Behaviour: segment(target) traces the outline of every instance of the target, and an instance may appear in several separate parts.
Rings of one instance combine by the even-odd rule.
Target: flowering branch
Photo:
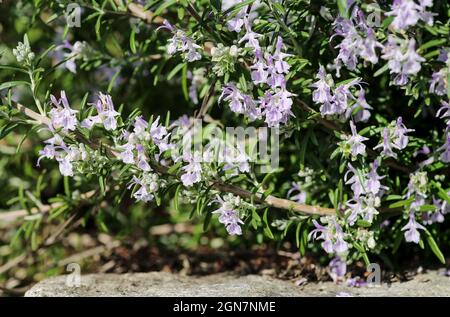
[[[212,181],[211,186],[221,192],[230,193],[245,198],[249,198],[254,197],[256,202],[266,204],[272,207],[285,210],[289,210],[308,215],[333,215],[336,211],[331,208],[302,204],[286,199],[279,198],[271,195],[264,198],[262,193],[258,193],[254,194],[251,192],[236,186],[218,181]],[[45,125],[52,124],[49,118],[41,115],[30,109],[22,105],[17,103],[16,108],[28,117],[36,121],[40,124]],[[169,174],[167,167],[154,163],[153,168],[160,173],[165,174]],[[109,149],[109,153],[117,157],[117,153]],[[90,142],[89,145],[93,145]],[[172,176],[176,175],[170,174]]]

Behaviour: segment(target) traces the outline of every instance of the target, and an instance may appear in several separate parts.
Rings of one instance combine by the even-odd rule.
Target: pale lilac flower
[[[145,120],[144,120],[142,116],[137,116],[134,121],[133,126],[133,132],[134,134],[138,139],[147,140],[149,135],[148,130],[148,122]]]
[[[408,243],[409,242],[419,243],[420,238],[420,234],[418,230],[418,229],[422,230],[426,229],[416,221],[414,212],[411,212],[409,216],[409,220],[407,224],[400,230],[405,231],[404,236],[405,234],[405,239]]]
[[[96,124],[102,124],[106,130],[115,130],[117,127],[117,121],[115,117],[119,116],[121,114],[114,110],[114,106],[110,95],[104,94],[100,92],[99,94],[99,98],[95,105],[97,112],[97,116],[91,116],[82,121],[81,126],[90,129]]]
[[[383,140],[381,143],[374,147],[375,151],[377,149],[382,148],[381,154],[386,157],[392,157],[396,159],[397,158],[397,154],[393,151],[393,148],[398,149],[397,145],[391,143],[391,140],[389,134],[389,130],[388,128],[384,128],[383,133]]]
[[[130,143],[126,143],[126,144],[119,146],[119,149],[123,150],[123,151],[119,153],[119,157],[124,163],[129,164],[133,164],[135,163],[133,151],[135,147],[131,144]]]
[[[442,105],[440,109],[437,111],[436,116],[439,118],[444,119],[448,127],[449,126],[450,128],[450,105],[448,102],[442,101]]]
[[[175,54],[177,52],[181,52],[183,55],[185,60],[189,62],[197,61],[201,59],[201,54],[197,51],[202,48],[195,43],[193,39],[186,35],[184,31],[178,29],[173,26],[166,20],[164,20],[164,25],[158,28],[157,30],[163,28],[167,29],[172,32],[173,36],[168,42],[167,49],[168,54],[171,55]]]
[[[361,142],[363,142],[369,139],[358,134],[356,127],[353,121],[350,121],[350,126],[352,135],[350,136],[346,136],[346,138],[341,142],[340,143],[344,148],[345,149],[348,147],[351,155],[354,160],[358,155],[366,156],[366,146]]]
[[[137,167],[144,171],[150,171],[151,169],[150,165],[149,165],[147,156],[145,155],[145,151],[144,147],[140,144],[136,144],[137,156]]]
[[[348,244],[344,239],[346,235],[342,230],[341,226],[337,222],[335,218],[329,218],[327,227],[322,226],[315,220],[313,220],[313,223],[316,228],[309,233],[308,239],[323,240],[322,245],[323,249],[328,253],[336,253],[340,254],[346,252],[348,249]]]
[[[239,41],[239,43],[246,42],[245,46],[254,49],[255,51],[259,51],[261,50],[260,45],[258,39],[263,36],[251,30],[251,23],[247,17],[246,16],[243,20],[246,33],[245,34]]]
[[[381,190],[387,190],[389,189],[385,186],[381,185],[381,184],[380,180],[386,177],[384,176],[379,176],[377,172],[378,166],[378,160],[374,160],[371,170],[366,175],[367,180],[366,185],[366,191],[373,194],[373,195],[377,195],[379,194]]]
[[[329,274],[335,284],[341,281],[342,281],[347,271],[347,267],[346,262],[341,259],[341,257],[337,256],[330,261],[330,262],[328,266],[329,268]]]
[[[150,134],[153,141],[156,144],[160,143],[165,138],[168,133],[166,127],[162,125],[159,124],[160,117],[158,116],[154,122],[152,124],[150,130]]]
[[[54,129],[62,129],[64,132],[73,131],[75,130],[78,123],[76,116],[77,111],[70,108],[65,92],[66,91],[61,91],[61,96],[58,101],[54,95],[50,95],[50,98],[53,104],[56,108],[52,108],[49,112],[49,116]]]
[[[339,49],[339,53],[334,63],[334,67],[336,71],[337,76],[340,77],[340,72],[341,64],[343,64],[350,70],[354,70],[357,65],[359,56],[363,59],[365,63],[369,62],[375,64],[379,61],[375,49],[384,47],[376,40],[375,34],[372,28],[370,28],[366,22],[364,14],[358,6],[355,6],[352,12],[350,19],[346,19],[340,16],[333,23],[335,33],[331,39],[338,36],[343,38],[340,44],[335,47]]]
[[[307,196],[307,192],[303,190],[302,189],[299,183],[294,182],[291,184],[291,188],[290,188],[287,193],[287,197],[291,200],[298,202],[296,203],[304,204],[306,201]]]
[[[447,93],[447,85],[448,85],[447,81],[448,73],[447,69],[444,68],[437,72],[434,72],[430,81],[430,85],[429,90],[430,93],[434,93],[439,96],[445,96]]]
[[[227,27],[229,31],[233,31],[238,33],[241,31],[242,27],[244,24],[244,19],[240,18],[233,18],[228,21],[227,22]]]
[[[442,62],[447,63],[447,62],[450,58],[450,49],[448,48],[441,48],[437,60]]]
[[[278,36],[277,40],[276,45],[275,53],[273,55],[273,59],[275,62],[275,67],[276,71],[280,74],[288,74],[290,67],[290,66],[284,59],[288,57],[292,56],[292,54],[283,53],[282,51],[283,47],[283,42],[282,38]]]
[[[242,230],[240,225],[245,223],[240,219],[239,211],[236,208],[240,201],[239,197],[235,197],[230,194],[223,199],[217,194],[217,198],[212,201],[220,204],[219,208],[212,212],[214,214],[219,214],[219,222],[225,225],[227,232],[231,235],[242,235]]]
[[[433,13],[427,12],[427,7],[432,7],[434,1],[430,0],[420,0],[418,4],[413,0],[394,0],[390,12],[384,13],[388,16],[394,16],[394,19],[391,24],[395,29],[400,30],[404,30],[411,26],[413,26],[417,24],[419,20],[423,20],[426,24],[431,25],[433,24]]]
[[[263,99],[261,99],[260,104],[262,111],[263,115],[265,115],[265,121],[269,127],[278,127],[280,123],[285,124],[288,120],[290,116],[293,116],[291,109],[293,102],[291,98],[293,94],[284,89],[280,89],[273,94],[267,91]]]
[[[155,174],[150,174],[144,173],[140,179],[133,175],[133,177],[128,188],[135,186],[139,186],[139,188],[134,192],[133,197],[138,201],[148,202],[154,200],[154,193],[158,190],[160,186],[158,182],[158,176]]]
[[[405,126],[403,122],[402,117],[398,117],[395,125],[392,132],[392,139],[391,137],[392,142],[398,150],[403,150],[407,146],[409,139],[409,138],[406,134],[415,130],[413,129],[409,129]]]
[[[231,110],[232,111],[240,114],[245,113],[246,108],[244,102],[244,95],[234,84],[230,83],[224,87],[222,93],[219,98],[219,103],[222,99],[225,101],[229,101],[229,106]]]
[[[421,63],[426,60],[418,54],[415,49],[415,40],[412,38],[408,40],[401,39],[393,35],[389,35],[387,43],[384,48],[382,58],[388,60],[388,65],[391,74],[397,74],[394,78],[394,84],[402,86],[408,82],[408,76],[415,75],[421,70]]]
[[[66,60],[63,65],[71,72],[76,74],[76,65],[75,60],[82,58],[82,54],[85,49],[86,51],[87,45],[85,42],[76,41],[73,45],[67,40],[61,45],[59,45],[55,48],[56,56],[60,57],[61,60]]]
[[[433,196],[433,203],[436,207],[436,211],[429,211],[425,213],[423,213],[422,218],[422,222],[426,225],[430,225],[434,223],[443,223],[445,219],[444,217],[446,209],[448,209],[447,206],[447,202],[439,199],[435,199]]]
[[[202,170],[201,165],[200,163],[195,161],[194,157],[191,155],[185,155],[184,160],[184,161],[188,162],[188,165],[183,166],[182,169],[184,173],[185,174],[181,175],[181,180],[184,186],[188,187],[192,185],[201,181],[201,174]]]
[[[355,109],[359,107],[360,108],[358,112],[354,115],[354,118],[355,122],[366,122],[370,119],[371,114],[370,110],[374,109],[367,103],[365,96],[365,91],[361,88],[359,91],[358,97],[355,101],[355,103],[351,110],[353,111]]]
[[[260,50],[255,52],[255,62],[250,67],[252,71],[251,72],[251,76],[253,83],[257,85],[267,83],[268,76],[267,67],[267,66]]]
[[[326,104],[326,103],[330,104],[332,101],[331,87],[330,86],[327,82],[326,73],[324,66],[321,65],[317,74],[316,77],[318,81],[312,84],[311,87],[316,88],[313,92],[312,94],[312,98],[314,102],[322,104]]]
[[[348,163],[348,170],[345,174],[344,176],[344,180],[345,184],[350,185],[352,190],[354,194],[354,197],[357,198],[366,192],[365,187],[365,183],[366,181],[350,163]],[[351,178],[349,175],[352,174]]]
[[[447,132],[446,137],[446,142],[442,146],[437,149],[437,151],[442,151],[441,155],[440,156],[441,161],[445,163],[449,163],[450,161],[450,132]]]
[[[363,279],[361,279],[358,275],[357,277],[351,278],[348,279],[346,283],[348,287],[363,287],[367,286],[368,282]]]

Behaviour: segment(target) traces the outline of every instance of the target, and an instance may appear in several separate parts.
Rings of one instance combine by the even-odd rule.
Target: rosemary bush
[[[367,265],[375,258],[390,266],[399,250],[408,255],[419,251],[445,264],[444,252],[449,246],[448,214],[450,210],[450,85],[450,5],[444,0],[351,1],[266,0],[226,1],[151,0],[145,1],[109,0],[55,1],[26,0],[1,2],[0,124],[0,172],[2,220],[16,223],[3,229],[11,247],[0,258],[5,260],[25,250],[35,251],[56,243],[50,225],[67,224],[62,229],[69,231],[74,220],[81,219],[83,224],[122,237],[144,235],[153,225],[191,221],[198,226],[188,241],[174,243],[193,247],[212,231],[233,245],[291,241],[301,253],[314,252],[326,255],[332,267],[361,260]],[[239,147],[229,146],[214,136],[227,127],[255,128],[258,137],[250,135]],[[259,132],[268,130],[279,142],[267,142],[270,155],[255,160],[249,152],[270,135]]]

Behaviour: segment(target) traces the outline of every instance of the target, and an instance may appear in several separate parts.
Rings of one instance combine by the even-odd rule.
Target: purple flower
[[[357,109],[355,108],[360,108],[358,112],[354,115],[354,118],[355,122],[366,122],[370,119],[371,114],[369,110],[373,109],[367,102],[365,96],[365,92],[362,88],[359,91],[358,97],[356,100],[352,110]]]
[[[395,146],[400,150],[403,150],[407,146],[409,138],[406,134],[407,133],[412,132],[415,130],[413,129],[409,129],[403,124],[402,117],[398,117],[395,125],[392,132],[392,141]]]
[[[96,124],[102,124],[106,130],[115,130],[117,127],[117,121],[115,117],[119,116],[121,114],[114,110],[114,106],[110,95],[104,94],[100,92],[98,101],[95,105],[97,112],[97,116],[91,116],[82,121],[81,126],[90,129]]]
[[[446,137],[446,142],[442,146],[437,149],[437,151],[442,151],[441,155],[440,156],[441,161],[445,163],[449,163],[450,161],[450,132],[447,132]]]
[[[358,277],[350,278],[348,279],[346,284],[350,287],[363,287],[367,286],[368,283],[364,280],[357,276]]]
[[[346,252],[348,249],[348,244],[344,239],[346,236],[342,229],[335,219],[330,217],[328,220],[328,224],[327,227],[322,226],[315,220],[313,220],[313,223],[316,228],[309,233],[308,239],[323,240],[322,245],[323,249],[328,253],[336,253],[340,254]]]
[[[76,74],[76,65],[75,60],[80,59],[83,52],[86,49],[87,45],[85,42],[76,41],[73,46],[66,40],[63,45],[58,45],[55,49],[56,55],[58,59],[65,60],[64,65],[70,72]]]
[[[242,27],[244,24],[244,20],[241,18],[234,18],[227,21],[227,27],[229,31],[233,31],[238,33],[241,31]]]
[[[344,176],[344,178],[345,184],[350,185],[352,190],[354,194],[354,197],[357,198],[366,192],[365,191],[364,185],[365,181],[362,177],[360,177],[358,172],[349,162],[348,164],[348,170]],[[350,178],[349,177],[350,174],[353,174]]]
[[[184,161],[188,162],[188,165],[183,166],[182,169],[184,173],[185,174],[181,175],[181,180],[184,186],[188,187],[192,185],[201,181],[201,173],[202,171],[201,164],[195,161],[194,157],[191,155],[185,155],[184,160]]]
[[[221,95],[219,98],[219,103],[222,99],[225,101],[229,101],[229,106],[231,110],[232,111],[240,114],[245,113],[246,108],[244,102],[244,95],[234,84],[230,83],[224,87]]]
[[[439,118],[446,120],[447,127],[448,126],[450,126],[450,105],[448,102],[442,101],[442,105],[440,109],[437,111],[436,116]]]
[[[139,188],[133,193],[133,197],[138,201],[148,202],[154,200],[154,193],[159,189],[158,178],[157,174],[144,173],[140,179],[133,175],[133,177],[128,188],[135,186],[139,186]]]
[[[392,157],[396,159],[397,155],[394,151],[393,153],[393,148],[394,148],[398,149],[397,145],[391,143],[391,140],[389,134],[389,130],[388,128],[384,128],[383,133],[383,140],[381,143],[374,147],[375,150],[381,148],[382,148],[381,154],[386,157]]]
[[[434,223],[443,223],[445,219],[444,216],[447,203],[446,201],[443,202],[442,200],[436,199],[433,196],[433,205],[437,207],[435,211],[429,211],[425,213],[422,214],[422,222],[426,225],[430,225]]]
[[[419,243],[420,238],[420,234],[418,230],[418,229],[423,230],[425,230],[425,228],[417,222],[416,221],[414,212],[410,212],[409,219],[408,223],[400,230],[405,231],[404,235],[407,242],[410,242]]]
[[[389,189],[385,186],[382,186],[380,180],[384,178],[386,176],[379,176],[377,173],[378,164],[378,160],[375,160],[372,165],[372,167],[368,174],[366,175],[367,179],[366,186],[366,191],[373,194],[374,195],[378,195],[382,189],[388,190],[386,189]]]
[[[356,68],[358,61],[358,57],[361,57],[365,62],[369,62],[375,64],[379,61],[376,52],[376,48],[381,48],[383,47],[376,39],[374,31],[367,24],[362,10],[356,5],[349,20],[339,16],[333,24],[335,33],[331,39],[338,36],[343,38],[340,44],[335,47],[339,49],[339,53],[334,64],[338,77],[341,75],[339,75],[341,64],[344,64],[349,70],[353,70]]]
[[[347,267],[346,262],[341,259],[342,258],[338,256],[333,258],[330,262],[328,266],[330,271],[329,274],[335,283],[342,281],[347,271]]]
[[[51,120],[52,126],[55,129],[61,129],[65,132],[74,131],[78,122],[75,115],[78,111],[71,109],[65,93],[65,91],[61,91],[61,97],[58,101],[54,95],[50,95],[50,98],[53,104],[56,108],[52,108],[49,113],[49,116]]]
[[[297,183],[293,182],[292,185],[292,187],[288,190],[287,195],[287,197],[291,200],[295,201],[298,203],[303,204],[306,202],[307,192],[301,189],[300,185]],[[294,195],[291,195],[296,192],[298,192]]]
[[[255,62],[249,67],[252,69],[251,76],[253,83],[257,85],[267,83],[268,76],[267,67],[261,51],[256,51],[255,56]]]
[[[275,54],[274,52],[273,56],[273,60],[275,61],[275,67],[276,71],[280,74],[288,74],[290,67],[290,65],[285,61],[283,60],[287,57],[293,56],[291,54],[287,54],[282,52],[283,46],[283,41],[281,37],[277,38]]]
[[[239,41],[239,43],[246,42],[245,46],[251,48],[255,50],[255,52],[261,50],[258,38],[259,39],[263,35],[253,32],[251,28],[251,23],[247,17],[246,16],[243,20],[246,33],[245,34]]]
[[[326,104],[330,104],[332,101],[331,88],[328,84],[327,81],[325,68],[321,65],[317,74],[316,77],[318,81],[312,84],[311,87],[316,88],[313,92],[312,94],[312,98],[315,103]]]
[[[127,143],[118,147],[122,150],[124,151],[120,152],[119,157],[124,163],[129,164],[133,164],[135,163],[134,159],[134,155],[132,151],[134,150],[134,145],[130,144],[131,143]]]
[[[358,134],[356,127],[353,121],[350,121],[350,126],[352,135],[351,136],[347,136],[345,140],[339,143],[343,143],[344,148],[348,147],[353,159],[355,159],[359,155],[365,156],[366,154],[366,146],[361,142],[363,142],[369,139]]]
[[[427,7],[431,7],[433,5],[432,0],[420,0],[418,5],[414,0],[394,0],[390,12],[384,13],[388,16],[394,16],[394,20],[393,20],[391,25],[396,29],[400,30],[404,30],[411,26],[415,26],[420,19],[429,25],[433,25],[433,14],[426,11]]]
[[[446,63],[450,58],[450,49],[448,48],[441,48],[437,60]]]
[[[439,96],[443,96],[447,94],[447,90],[448,82],[447,84],[448,71],[445,67],[439,71],[432,74],[432,78],[430,81],[429,93],[434,93]]]
[[[171,55],[175,54],[176,52],[180,52],[183,54],[185,61],[192,62],[201,59],[201,54],[197,50],[201,48],[200,46],[196,44],[194,40],[188,36],[187,36],[185,32],[176,28],[170,24],[167,20],[164,20],[164,25],[158,28],[157,30],[163,28],[167,29],[172,32],[173,36],[168,42],[167,49],[168,54]]]
[[[144,147],[140,144],[136,144],[137,156],[137,167],[144,171],[150,171],[151,169],[150,165],[148,163],[148,159],[146,155],[145,156],[145,151]]]
[[[223,200],[218,194],[216,199],[212,201],[220,204],[219,208],[212,212],[214,214],[219,214],[219,222],[225,225],[227,232],[231,235],[242,235],[242,230],[240,225],[245,223],[240,219],[239,212],[236,207],[240,202],[239,198],[229,194]]]
[[[402,86],[408,82],[408,76],[415,75],[421,70],[421,63],[426,60],[418,54],[415,49],[415,41],[413,38],[408,40],[401,39],[390,34],[388,41],[383,50],[382,58],[388,60],[388,65],[391,74],[397,74],[394,78],[394,84]]]

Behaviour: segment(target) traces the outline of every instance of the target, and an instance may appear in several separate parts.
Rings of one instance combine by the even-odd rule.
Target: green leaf
[[[402,207],[409,204],[414,201],[414,199],[416,198],[412,197],[406,200],[399,201],[389,205],[389,208],[395,208]]]
[[[0,65],[0,69],[10,70],[12,71],[16,71],[24,73],[28,74],[27,70],[14,66],[4,65]]]
[[[349,18],[348,15],[347,0],[337,0],[337,4],[340,14],[343,18],[347,19]]]
[[[269,238],[273,240],[274,238],[274,236],[270,228],[267,217],[268,211],[269,208],[266,208],[263,215],[263,221],[265,225],[264,232]]]
[[[174,207],[176,211],[179,211],[179,193],[182,187],[182,186],[183,185],[179,184],[176,189],[174,197]]]
[[[132,53],[135,54],[136,54],[137,51],[136,46],[135,38],[136,32],[136,28],[133,27],[130,35],[130,48]]]
[[[374,73],[374,77],[378,77],[379,76],[388,70],[389,68],[388,64],[386,64],[383,66]]]
[[[0,90],[1,90],[17,86],[22,85],[31,85],[28,82],[24,81],[11,81],[9,82],[5,82],[1,84],[0,85]]]
[[[303,222],[299,222],[296,229],[296,243],[298,249],[300,246],[300,232]]]
[[[428,243],[433,252],[442,264],[445,264],[445,258],[443,254],[439,248],[436,242],[430,232],[426,229],[424,230],[425,234],[426,240]]]
[[[220,0],[210,0],[210,4],[213,5],[211,6],[217,10],[217,12],[221,12],[222,10],[222,1]]]
[[[177,2],[179,0],[171,0],[169,1],[165,1],[162,5],[158,7],[158,9],[154,11],[154,15],[157,16],[158,16],[167,8],[171,6]]]

